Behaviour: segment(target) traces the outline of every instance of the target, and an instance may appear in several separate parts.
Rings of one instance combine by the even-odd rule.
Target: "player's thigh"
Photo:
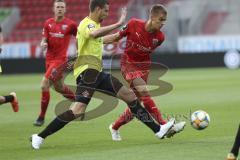
[[[101,83],[97,86],[97,90],[101,92],[112,96],[117,97],[117,94],[122,87],[123,85],[117,78],[108,73],[102,72],[101,71],[100,78],[99,76]]]
[[[97,87],[101,81],[100,76],[99,78],[100,72],[98,71],[93,69],[89,69],[85,71],[80,75],[79,75],[77,79],[77,83],[76,96],[76,101],[79,102],[86,104],[88,104],[90,101]]]
[[[50,83],[55,83],[56,81],[60,81],[62,78],[63,72],[61,68],[62,64],[66,63],[63,61],[50,61],[52,62],[48,62],[46,66],[46,68],[45,77],[50,80]]]
[[[136,95],[134,94],[136,93],[132,92],[134,91],[125,86],[122,86],[118,92],[117,95],[117,97],[127,103],[130,103],[137,99]]]
[[[103,92],[104,93],[118,98],[126,102],[127,103],[129,103],[137,99],[133,91],[125,86],[115,77],[110,74],[109,74],[102,72],[103,81],[102,82],[98,87],[99,91]]]

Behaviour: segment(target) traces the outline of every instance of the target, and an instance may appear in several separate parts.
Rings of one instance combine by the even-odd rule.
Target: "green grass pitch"
[[[122,142],[112,142],[108,128],[109,124],[115,120],[126,107],[124,103],[120,102],[117,108],[106,115],[90,121],[72,123],[56,134],[46,139],[41,149],[37,151],[33,150],[30,146],[29,138],[31,134],[40,132],[43,128],[34,127],[32,124],[37,117],[39,111],[40,97],[40,82],[42,78],[41,74],[29,75],[0,75],[0,94],[3,95],[13,91],[17,92],[21,106],[19,113],[13,113],[9,104],[0,105],[0,159],[3,160],[33,160],[101,160],[110,159],[121,160],[125,159],[132,160],[144,160],[148,159],[155,160],[223,160],[231,147],[239,124],[240,110],[240,70],[229,70],[222,68],[206,69],[184,69],[170,70],[162,79],[173,84],[174,88],[171,92],[165,95],[154,98],[164,115],[177,115],[178,119],[186,120],[189,115],[190,110],[194,111],[200,109],[204,110],[209,113],[211,120],[210,126],[206,130],[200,131],[194,130],[190,125],[189,120],[184,131],[170,139],[158,140],[149,129],[136,120],[121,128]],[[44,127],[55,117],[54,112],[54,107],[59,101],[64,99],[58,94],[51,91],[51,98]],[[89,107],[90,110],[97,102],[93,101]],[[69,79],[70,83],[74,83],[70,77]],[[159,72],[156,69],[152,72]]]

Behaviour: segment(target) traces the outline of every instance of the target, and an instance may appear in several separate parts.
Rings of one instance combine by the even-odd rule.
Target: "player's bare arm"
[[[121,15],[121,16],[118,22],[114,24],[108,26],[102,27],[99,29],[95,30],[91,32],[90,33],[89,35],[91,36],[89,37],[96,38],[102,37],[106,35],[112,31],[122,26],[124,23],[126,19],[127,14],[127,10],[125,6],[122,10]]]
[[[115,34],[108,35],[103,37],[103,43],[106,44],[110,44],[116,42],[118,42],[121,38],[119,33],[113,33]]]
[[[43,37],[45,38],[42,38],[40,45],[43,52],[44,51],[47,49],[48,45],[47,38]]]

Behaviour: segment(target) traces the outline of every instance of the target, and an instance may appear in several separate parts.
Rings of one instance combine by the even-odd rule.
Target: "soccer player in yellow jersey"
[[[78,28],[77,38],[78,44],[78,56],[77,61],[74,67],[74,75],[76,79],[77,87],[75,101],[74,105],[67,111],[56,117],[41,133],[32,135],[31,137],[32,145],[33,149],[39,149],[45,138],[63,128],[67,124],[72,121],[84,115],[86,108],[89,103],[94,92],[97,90],[110,95],[118,98],[122,100],[127,103],[133,115],[137,118],[154,132],[157,137],[161,139],[164,138],[167,133],[174,125],[175,119],[171,119],[167,124],[161,125],[156,124],[152,118],[149,114],[141,105],[133,91],[124,86],[121,82],[110,74],[106,73],[102,71],[102,51],[103,41],[102,37],[106,35],[123,24],[126,18],[126,9],[123,9],[121,16],[118,22],[112,25],[100,27],[100,23],[108,16],[109,9],[109,5],[108,0],[90,0],[90,12],[89,16],[84,19],[80,24]]]
[[[9,95],[5,96],[0,96],[0,105],[3,104],[7,103],[11,103],[12,108],[14,112],[18,112],[19,108],[17,97],[15,92],[10,93]],[[1,46],[3,42],[3,40],[2,29],[0,25],[0,55],[2,51],[2,50]],[[1,64],[0,67],[0,73],[2,72],[1,68]]]

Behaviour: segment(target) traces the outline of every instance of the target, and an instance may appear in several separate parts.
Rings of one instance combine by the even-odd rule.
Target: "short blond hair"
[[[156,15],[157,14],[162,13],[166,15],[167,15],[167,11],[165,7],[163,5],[159,4],[156,4],[152,6],[150,10],[150,14],[152,15]]]
[[[54,3],[60,2],[64,2],[65,4],[65,0],[55,0]]]

